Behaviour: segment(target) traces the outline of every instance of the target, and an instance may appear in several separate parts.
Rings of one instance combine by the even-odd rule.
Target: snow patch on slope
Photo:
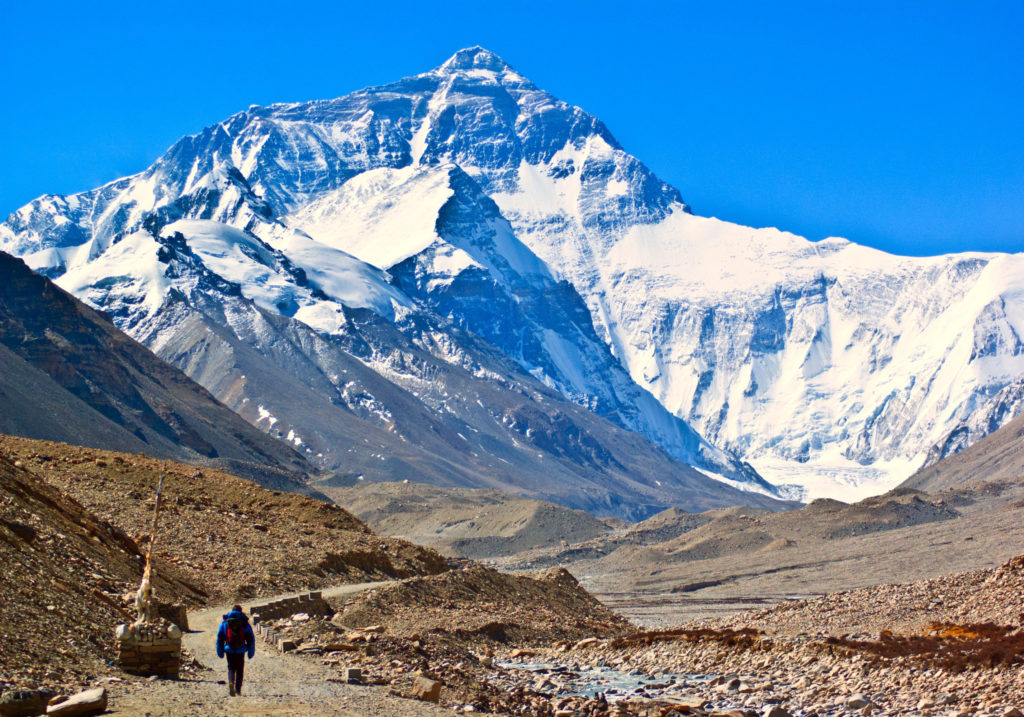
[[[439,238],[434,230],[439,210],[452,194],[447,169],[437,167],[425,168],[410,167],[402,169],[381,168],[367,171],[351,179],[337,190],[327,193],[284,219],[287,225],[301,230],[322,244],[344,251],[383,270],[420,252]]]

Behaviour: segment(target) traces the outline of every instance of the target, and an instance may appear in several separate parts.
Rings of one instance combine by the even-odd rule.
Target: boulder
[[[37,532],[35,528],[27,524],[15,521],[5,521],[0,522],[19,538],[28,543],[33,543],[37,538]]]
[[[53,692],[46,690],[10,690],[5,692],[0,697],[0,717],[27,717],[45,714],[48,701],[53,697]]]
[[[439,702],[442,685],[441,682],[432,679],[422,674],[416,676],[413,682],[413,696],[417,699],[435,703]]]
[[[784,708],[776,705],[766,707],[762,713],[762,717],[792,717],[790,712]]]
[[[877,707],[871,700],[862,694],[859,693],[855,693],[848,698],[846,702],[847,707],[853,710],[861,710],[869,706],[873,708]]]
[[[672,701],[669,708],[683,714],[691,714],[703,711],[710,702],[698,696],[683,696],[681,697],[671,697]]]
[[[46,715],[58,715],[62,717],[81,717],[100,714],[107,710],[107,695],[105,687],[97,687],[79,693],[58,704],[49,706]]]

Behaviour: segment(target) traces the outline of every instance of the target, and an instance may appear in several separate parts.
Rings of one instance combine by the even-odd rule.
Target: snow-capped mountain
[[[342,307],[367,308],[391,322],[425,308],[449,317],[453,323],[498,345],[535,377],[586,408],[652,440],[672,456],[745,487],[775,493],[749,466],[709,444],[637,385],[598,337],[581,298],[523,245],[480,185],[457,166],[427,151],[431,137],[400,138],[413,124],[400,110],[388,117],[373,92],[327,103],[250,110],[180,142],[147,171],[78,196],[40,199],[9,218],[4,245],[87,301],[111,314],[120,326],[168,358],[167,298],[201,289],[223,295],[240,294],[264,310],[290,317],[326,335],[350,333]],[[165,266],[176,248],[179,260],[197,271],[184,288],[174,284],[182,270]],[[450,88],[462,70],[441,69]],[[223,382],[224,375],[207,375],[201,380],[210,387]],[[317,227],[330,226],[330,233],[306,230],[301,215]],[[179,356],[171,359],[198,378],[196,369]],[[334,466],[329,452],[311,456]],[[226,387],[218,395],[234,406]],[[421,111],[435,120],[428,102]],[[394,270],[393,284],[381,269]],[[422,162],[411,165],[413,148]],[[378,269],[352,257],[369,258]]]
[[[96,258],[66,271],[58,281],[110,315],[166,360],[184,370],[252,423],[289,443],[319,465],[335,470],[334,480],[417,480],[449,485],[493,488],[545,498],[598,513],[638,519],[668,504],[681,503],[695,508],[740,503],[778,507],[778,501],[725,486],[674,460],[640,436],[614,426],[543,385],[492,346],[420,307],[389,282],[381,271],[300,235],[280,242],[289,255],[236,228],[213,220],[172,221],[155,234],[145,229],[121,237]]]
[[[836,239],[816,243],[775,230],[757,230],[691,215],[678,192],[625,152],[599,120],[548,95],[483,48],[468,48],[430,72],[333,100],[251,108],[178,143],[148,170],[81,195],[39,198],[0,225],[0,245],[90,302],[255,422],[271,420],[268,406],[241,405],[235,374],[207,350],[197,362],[198,332],[175,349],[200,304],[203,324],[241,353],[272,354],[284,331],[325,378],[311,390],[331,395],[343,384],[317,363],[342,345],[388,380],[407,375],[388,363],[386,345],[363,341],[352,316],[370,317],[374,336],[389,326],[424,353],[487,379],[490,362],[465,349],[468,336],[488,341],[545,385],[624,428],[641,433],[673,456],[750,488],[771,490],[736,454],[777,483],[801,483],[814,495],[849,497],[880,491],[905,477],[948,437],[980,410],[1000,417],[1000,392],[1024,373],[1020,339],[1024,256],[960,255],[922,259],[895,257]]]

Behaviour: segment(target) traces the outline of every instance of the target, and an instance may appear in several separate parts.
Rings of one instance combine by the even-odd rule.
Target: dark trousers
[[[228,681],[229,685],[234,685],[236,692],[240,692],[243,681],[245,658],[245,653],[234,654],[229,652],[226,656],[228,668]]]

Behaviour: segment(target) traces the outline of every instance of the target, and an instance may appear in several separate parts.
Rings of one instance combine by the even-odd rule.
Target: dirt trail
[[[256,657],[247,663],[242,697],[228,697],[226,684],[217,684],[226,680],[226,662],[216,656],[215,639],[221,618],[229,605],[189,613],[191,632],[185,635],[184,644],[201,662],[213,671],[201,671],[196,678],[177,681],[159,680],[141,685],[113,685],[110,690],[110,714],[144,717],[168,717],[226,715],[284,715],[300,717],[364,717],[368,715],[403,717],[433,717],[452,714],[449,710],[425,703],[391,696],[386,688],[349,685],[329,680],[338,678],[338,671],[322,665],[317,658],[278,653],[257,637]],[[359,592],[383,583],[364,583],[323,590],[325,598]],[[291,595],[254,601],[259,604]]]

